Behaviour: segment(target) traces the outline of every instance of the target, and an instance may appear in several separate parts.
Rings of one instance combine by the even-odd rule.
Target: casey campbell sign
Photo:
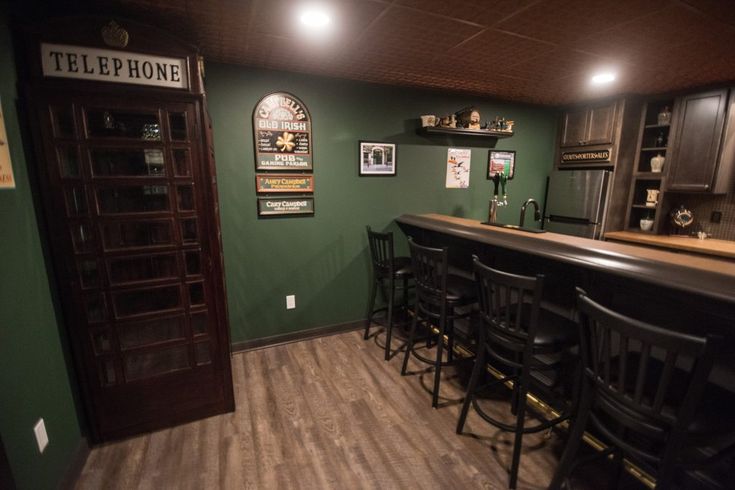
[[[121,51],[55,44],[41,43],[41,55],[43,75],[47,77],[56,77],[141,85],[181,89],[188,89],[188,76],[186,60],[182,58],[173,58]]]
[[[264,216],[291,215],[309,215],[314,214],[314,199],[311,197],[284,197],[280,198],[258,198],[258,216]]]

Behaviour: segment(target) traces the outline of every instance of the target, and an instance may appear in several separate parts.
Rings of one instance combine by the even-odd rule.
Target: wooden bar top
[[[613,242],[607,242],[547,232],[539,234],[484,225],[480,221],[437,214],[405,214],[395,220],[400,224],[438,232],[456,237],[522,252],[642,281],[674,289],[735,303],[735,263],[720,259],[683,254]]]
[[[677,250],[707,255],[723,257],[735,259],[735,241],[731,241],[715,239],[709,239],[700,240],[696,238],[685,236],[655,235],[651,234],[625,231],[607,232],[604,237],[609,240],[621,241]]]

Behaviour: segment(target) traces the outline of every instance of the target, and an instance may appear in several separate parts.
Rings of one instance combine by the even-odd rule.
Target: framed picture
[[[389,143],[359,141],[359,176],[396,176],[397,164],[396,145]]]
[[[494,178],[496,174],[502,173],[505,174],[508,180],[513,179],[515,168],[515,163],[516,151],[500,151],[490,150],[488,159],[487,178],[490,180]]]

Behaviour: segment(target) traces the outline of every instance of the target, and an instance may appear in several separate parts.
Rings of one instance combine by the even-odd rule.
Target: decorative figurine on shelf
[[[476,108],[472,107],[468,107],[461,110],[456,113],[457,121],[457,126],[470,129],[481,129],[480,118],[480,113]]]
[[[672,211],[670,215],[673,226],[674,224],[675,234],[686,234],[686,228],[693,224],[694,220],[693,213],[682,204],[680,206]]]
[[[440,127],[449,128],[455,128],[457,127],[457,123],[456,116],[453,114],[450,115],[441,117],[438,124]]]
[[[661,173],[665,161],[665,157],[661,153],[657,153],[657,155],[651,158],[650,163],[651,171],[655,173]]]
[[[663,131],[660,131],[658,136],[657,137],[655,142],[655,146],[658,148],[662,148],[666,146],[666,141],[665,136]]]
[[[664,107],[658,114],[657,119],[658,125],[664,126],[665,125],[670,125],[671,119],[671,113],[668,107],[669,106],[664,106]]]
[[[513,131],[514,121],[510,120],[507,120],[503,117],[497,116],[491,121],[487,121],[483,128],[491,131],[500,132],[505,132],[509,133]]]
[[[422,127],[433,127],[437,125],[437,117],[434,115],[422,115],[420,116]]]

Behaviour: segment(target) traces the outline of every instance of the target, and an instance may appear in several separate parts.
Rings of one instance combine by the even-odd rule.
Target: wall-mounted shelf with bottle
[[[645,104],[640,125],[640,131],[637,146],[637,151],[630,188],[625,224],[627,230],[645,233],[658,233],[665,215],[660,211],[666,174],[665,164],[671,131],[672,111],[674,104],[674,99],[658,99],[649,101]]]
[[[505,138],[511,137],[515,134],[511,131],[498,131],[483,129],[453,128],[445,127],[423,127],[419,129],[419,133],[424,134],[441,134],[480,137]]]

